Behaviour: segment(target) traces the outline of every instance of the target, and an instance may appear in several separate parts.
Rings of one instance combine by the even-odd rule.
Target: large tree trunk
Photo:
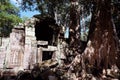
[[[79,48],[81,48],[80,35],[80,9],[79,2],[78,1],[80,0],[70,0],[71,5],[70,8],[70,20],[69,35],[69,50],[70,51],[66,52],[66,55],[67,59],[65,63],[67,62],[67,64],[70,64],[76,55],[81,53],[81,49]]]
[[[110,6],[111,1],[109,0],[96,0],[95,3],[96,4],[93,13],[90,28],[88,44],[86,50],[84,52],[84,56],[86,60],[85,61],[87,60],[89,65],[99,70],[99,69],[103,69],[106,68],[104,69],[110,68],[114,65],[116,64],[117,54],[117,47],[116,40],[117,42],[116,37],[117,37],[114,30],[114,26],[112,21],[111,12],[111,4]]]
[[[71,0],[71,4],[70,15],[70,37],[69,35],[70,41],[70,46],[69,44],[70,49],[74,52],[71,53],[75,53],[73,55],[76,53],[81,53],[80,48],[81,44],[80,43],[80,9],[79,5],[78,0]]]
[[[111,1],[109,0],[95,0],[95,5],[91,21],[90,29],[89,33],[87,46],[83,53],[82,52],[82,56],[81,54],[77,55],[70,65],[70,67],[72,67],[72,71],[75,71],[75,74],[80,72],[80,71],[84,72],[84,70],[91,73],[95,75],[99,74],[103,69],[106,69],[111,68],[111,67],[116,65],[116,60],[118,59],[117,56],[117,41],[116,39],[117,35],[115,34],[113,22],[111,16],[111,7],[110,5]],[[79,67],[79,68],[76,67],[80,66]],[[70,70],[71,72],[71,69],[69,69]],[[75,69],[76,68],[78,69]]]

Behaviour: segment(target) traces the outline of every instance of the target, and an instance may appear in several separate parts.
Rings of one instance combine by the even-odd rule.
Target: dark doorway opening
[[[35,33],[37,34],[35,34],[38,42],[38,40],[48,41],[48,44],[51,44],[53,36],[53,32],[52,27],[51,29],[47,23],[46,25],[44,21],[43,23],[38,23],[35,27]]]
[[[42,56],[42,61],[52,59],[53,52],[51,51],[43,51]]]
[[[36,22],[35,29],[35,34],[37,41],[39,40],[48,41],[48,43],[50,46],[53,42],[53,35],[55,35],[54,32],[55,32],[52,27],[49,26],[53,25],[51,26],[55,25],[55,20],[53,18],[49,18],[48,17],[44,18],[39,20],[41,21]]]

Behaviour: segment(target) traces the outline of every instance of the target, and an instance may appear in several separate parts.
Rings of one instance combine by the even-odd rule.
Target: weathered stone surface
[[[48,41],[37,41],[37,44],[40,45],[48,45]]]
[[[65,50],[66,44],[60,40],[59,41],[57,45],[57,49],[54,53],[53,55],[53,59],[57,60],[60,66],[64,64],[62,64],[63,61],[61,60],[66,59],[65,52]]]
[[[36,21],[40,21],[36,18],[32,17],[31,19],[25,21],[24,25],[28,27],[33,27],[36,23]]]
[[[42,48],[40,48],[42,47],[38,48],[38,52],[36,56],[37,58],[37,63],[42,63]]]
[[[6,67],[6,63],[5,65],[7,59],[7,55],[9,52],[9,38],[2,38],[1,43],[2,43],[0,47],[0,68]]]
[[[54,46],[48,45],[48,41],[37,41],[36,39],[35,32],[35,28],[36,22],[39,20],[35,18],[31,18],[31,19],[25,21],[25,23],[19,23],[19,25],[13,27],[12,31],[10,35],[10,42],[9,42],[5,42],[5,46],[3,42],[2,44],[4,45],[4,49],[2,45],[0,48],[0,68],[3,68],[4,64],[7,68],[11,68],[20,69],[18,68],[31,69],[33,66],[33,64],[38,63],[42,63],[43,56],[43,52],[45,51],[49,53],[49,52],[53,52],[53,54],[56,54],[57,50],[58,52],[58,47]],[[44,45],[48,47],[43,47]],[[10,44],[8,45],[7,43],[8,43]],[[50,58],[55,58],[53,57],[52,57]],[[39,48],[38,46],[39,44]],[[40,46],[41,45],[43,46]]]
[[[53,67],[54,66],[55,68],[58,64],[59,63],[55,60],[49,59],[50,60],[41,61],[43,62],[38,65],[40,66]]]
[[[56,51],[57,49],[57,47],[56,46],[52,46],[48,45],[48,48],[42,48],[43,51]]]
[[[35,30],[34,26],[35,24],[33,24],[34,23],[35,23],[33,20],[32,24],[31,23],[30,22],[29,20],[27,24],[27,22],[25,22],[25,27],[26,25],[25,30],[25,47],[24,58],[24,62],[23,60],[24,66],[23,64],[24,68],[25,69],[29,69],[33,67],[33,63],[34,65],[37,61],[36,59],[37,57],[36,56],[38,51],[37,48],[37,43],[35,35]],[[32,25],[30,27],[30,24]]]
[[[24,50],[24,46],[25,42],[24,44],[25,40],[25,34],[24,30],[20,29],[22,28],[15,29],[15,28],[11,31],[13,31],[10,35],[10,50],[8,62],[8,66],[6,67],[18,67],[23,66],[23,62]]]
[[[35,36],[35,28],[31,27],[26,27],[26,35],[29,36]]]

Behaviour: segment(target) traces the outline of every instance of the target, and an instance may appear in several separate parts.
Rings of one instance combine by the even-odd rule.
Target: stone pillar
[[[31,69],[36,62],[36,58],[37,48],[37,44],[35,34],[35,30],[34,25],[36,24],[30,24],[32,23],[27,21],[25,24],[26,28],[25,26],[25,36],[26,34],[25,41],[25,47],[24,60],[24,69]]]
[[[41,63],[42,61],[42,48],[40,46],[38,49],[38,52],[36,56],[37,62],[37,63]]]
[[[56,50],[54,55],[54,59],[57,60],[58,64],[59,62],[59,66],[62,66],[63,64],[63,60],[66,59],[65,53],[65,49],[67,45],[62,39],[58,39],[57,50]]]

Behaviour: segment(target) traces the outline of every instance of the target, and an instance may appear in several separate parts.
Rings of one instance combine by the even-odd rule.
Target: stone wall
[[[25,32],[24,28],[19,28],[21,27],[12,29],[12,33],[10,35],[10,53],[8,55],[8,62],[7,67],[11,67],[10,68],[23,66],[23,61],[24,51],[25,37]]]
[[[36,63],[41,63],[43,58],[44,52],[48,52],[48,54],[52,52],[53,52],[53,56],[52,59],[57,60],[60,64],[61,62],[60,60],[63,58],[65,58],[64,54],[63,56],[63,51],[60,46],[62,46],[61,43],[56,46],[48,45],[48,41],[40,41],[43,43],[38,43],[41,42],[36,40],[35,31],[35,26],[37,21],[39,21],[39,20],[35,18],[32,18],[23,23],[21,23],[13,28],[11,33],[10,34],[10,38],[4,39],[6,40],[2,40],[2,46],[0,48],[0,68],[6,67],[7,68],[16,68],[17,66],[17,70],[19,68],[26,69],[30,69],[34,67],[32,66]],[[47,44],[45,43],[44,45],[44,42],[47,42]],[[47,46],[48,47],[43,47],[43,46]]]
[[[10,43],[9,38],[1,38],[1,42],[0,51],[0,68],[6,67],[6,64],[5,63],[7,58],[6,57],[8,56],[6,56],[9,52],[9,41]]]

